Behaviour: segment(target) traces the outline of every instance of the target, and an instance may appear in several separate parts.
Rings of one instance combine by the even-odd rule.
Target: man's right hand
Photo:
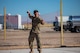
[[[30,14],[30,11],[27,11],[28,14]]]

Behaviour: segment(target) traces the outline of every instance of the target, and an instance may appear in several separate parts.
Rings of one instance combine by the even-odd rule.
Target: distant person
[[[39,52],[40,53],[41,53],[41,47],[39,34],[40,30],[40,24],[44,25],[42,24],[44,24],[43,18],[42,20],[39,16],[39,14],[38,10],[34,10],[33,14],[35,15],[33,16],[31,15],[29,11],[27,11],[27,13],[29,17],[32,21],[32,28],[30,32],[29,38],[28,38],[30,50],[30,53],[33,53],[33,44],[34,38],[36,38],[37,44],[37,49]]]

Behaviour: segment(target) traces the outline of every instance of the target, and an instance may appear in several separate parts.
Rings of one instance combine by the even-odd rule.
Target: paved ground
[[[42,49],[42,53],[80,53],[80,48],[48,48],[46,49]],[[18,49],[14,50],[0,50],[0,53],[29,53],[30,50],[28,49]],[[38,53],[37,49],[34,49],[34,53]]]
[[[0,31],[0,48],[5,47],[9,47],[14,48],[10,46],[15,46],[16,49],[17,46],[21,46],[17,48],[24,48],[25,48],[25,45],[28,49],[27,45],[28,47],[28,41],[29,31],[31,30],[7,30],[7,33],[6,40],[4,40],[4,32],[2,31]],[[40,36],[41,40],[41,43],[44,48],[45,44],[48,48],[48,45],[50,47],[54,47],[62,45],[61,44],[61,39],[60,32],[52,31],[54,30],[50,27],[43,27],[45,28],[41,28],[41,32]],[[80,33],[71,33],[67,31],[68,32],[64,32],[64,45],[69,46],[80,46]],[[34,41],[34,45],[36,45],[36,41]],[[24,47],[23,47],[23,46],[24,46]]]

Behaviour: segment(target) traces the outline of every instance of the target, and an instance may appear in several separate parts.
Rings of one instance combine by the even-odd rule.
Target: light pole
[[[27,18],[27,30],[28,28],[28,16]]]
[[[6,40],[6,8],[4,6],[4,40]]]
[[[60,0],[60,19],[61,29],[61,33],[60,37],[62,38],[60,38],[61,42],[61,47],[65,47],[64,43],[64,39],[63,28],[63,20],[62,16],[63,4],[62,0]]]

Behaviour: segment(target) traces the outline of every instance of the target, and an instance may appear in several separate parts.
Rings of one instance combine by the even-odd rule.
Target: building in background
[[[22,28],[21,19],[21,15],[17,14],[19,15],[15,15],[7,14],[6,17],[6,28],[9,29],[21,29]],[[0,25],[1,23],[4,28],[4,16],[2,15],[0,15]]]
[[[0,24],[0,30],[2,30],[2,24]]]

